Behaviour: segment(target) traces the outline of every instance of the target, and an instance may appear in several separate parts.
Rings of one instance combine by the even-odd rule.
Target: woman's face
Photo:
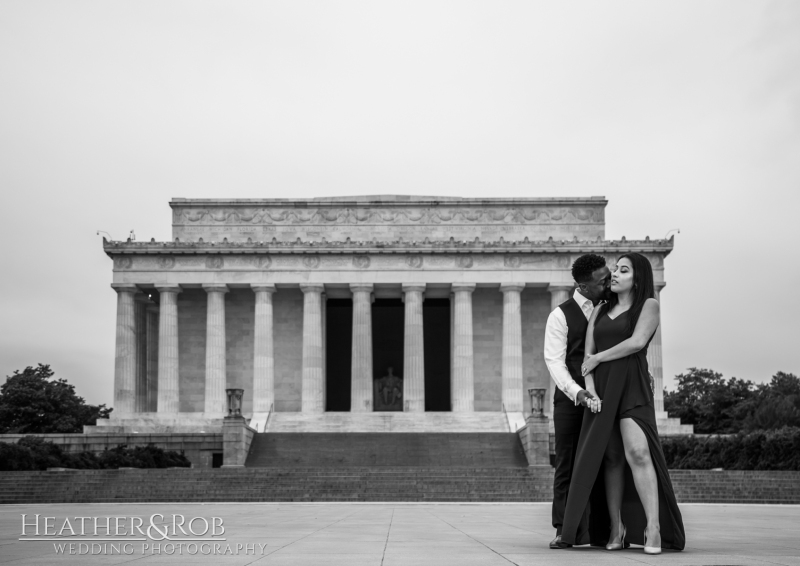
[[[616,263],[616,267],[611,277],[610,290],[615,293],[620,294],[631,290],[633,286],[633,277],[634,273],[632,264],[628,258],[623,258]]]

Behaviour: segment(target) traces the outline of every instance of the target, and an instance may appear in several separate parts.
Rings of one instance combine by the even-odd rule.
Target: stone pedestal
[[[255,430],[247,425],[244,416],[228,416],[223,419],[223,468],[244,467]]]
[[[372,347],[371,296],[374,286],[370,284],[354,284],[350,286],[353,296],[352,356],[351,377],[351,412],[373,412],[373,368]]]
[[[523,411],[523,381],[521,307],[521,292],[525,286],[517,284],[502,284],[500,290],[503,294],[502,360],[502,401],[504,410],[508,413]]]
[[[301,399],[301,411],[308,413],[324,413],[324,380],[322,351],[322,329],[321,296],[325,288],[321,285],[300,285],[304,295],[303,319],[302,372]]]
[[[522,444],[530,467],[539,466],[550,468],[549,431],[549,419],[546,417],[539,417],[529,416],[526,420],[526,424],[518,432]]]
[[[469,285],[453,285],[453,291],[452,356],[451,405],[452,412],[474,412],[474,356],[473,333],[472,296],[476,284]]]
[[[229,291],[226,285],[204,285],[207,295],[206,360],[205,398],[204,411],[209,416],[222,416],[226,413],[227,401],[225,392],[226,386],[226,339],[225,316],[225,294]]]
[[[404,333],[404,345],[403,406],[405,412],[424,412],[425,408],[424,346],[423,323],[423,294],[425,290],[425,284],[412,284],[401,286],[404,293],[405,312]]]
[[[157,412],[171,414],[179,412],[179,360],[178,327],[177,296],[181,289],[178,285],[158,287],[160,298],[159,320],[158,373]]]

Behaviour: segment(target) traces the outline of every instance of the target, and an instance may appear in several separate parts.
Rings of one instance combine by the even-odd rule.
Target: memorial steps
[[[506,415],[502,412],[468,412],[463,413],[445,412],[372,412],[367,413],[333,412],[313,414],[297,412],[273,412],[269,416],[266,426],[266,433],[324,433],[417,433],[428,432],[451,433],[511,433]]]
[[[282,468],[93,470],[25,472],[0,472],[0,504],[64,503],[207,502],[551,502],[553,474],[550,468],[491,468],[485,469],[376,467],[372,468]],[[679,503],[737,503],[800,504],[800,472],[750,471],[672,470],[670,474]]]
[[[0,474],[0,503],[117,502],[385,502],[517,502],[549,501],[552,491],[552,473],[549,469],[511,468],[401,468],[391,467],[369,468],[282,468],[193,469],[111,470],[89,470],[54,472],[7,472]]]
[[[457,433],[480,432],[513,432],[524,424],[524,415],[520,413],[511,413],[480,411],[463,413],[453,412],[427,412],[421,413],[387,412],[356,413],[344,412],[309,413],[295,412],[270,412],[265,431],[273,433],[306,432],[395,432],[399,433],[440,432]],[[681,424],[680,419],[667,417],[666,412],[657,413],[657,426],[661,435],[693,434],[693,426]]]
[[[459,475],[466,469],[496,468],[528,468],[528,463],[519,436],[513,433],[268,433],[254,435],[246,462],[245,467],[294,467],[327,469],[335,467],[406,468],[425,468],[458,469]]]

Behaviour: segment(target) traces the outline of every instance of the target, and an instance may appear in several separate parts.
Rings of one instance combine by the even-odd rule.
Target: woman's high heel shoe
[[[609,551],[621,550],[630,546],[630,544],[625,544],[625,539],[626,529],[623,523],[621,526],[620,538],[620,542],[613,542],[606,545],[605,549]]]
[[[646,530],[645,529],[644,538],[644,553],[650,555],[656,555],[661,554],[662,550],[660,546],[657,547],[653,546],[648,546]]]

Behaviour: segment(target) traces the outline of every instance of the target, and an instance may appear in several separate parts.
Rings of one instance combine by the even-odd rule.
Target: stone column
[[[226,285],[213,284],[203,286],[207,293],[206,355],[205,376],[205,398],[204,411],[208,416],[217,417],[223,417],[227,412],[226,381],[226,342],[225,319],[225,294],[229,291]]]
[[[660,323],[648,347],[647,358],[649,369],[654,378],[654,408],[657,416],[667,417],[664,411],[663,388],[663,365],[662,354],[661,331],[661,325]],[[660,293],[666,283],[657,283],[655,287],[655,299],[660,302]],[[663,322],[663,314],[661,319]]]
[[[158,343],[158,366],[157,411],[161,413],[179,413],[179,356],[177,295],[182,291],[179,285],[157,287],[160,295]]]
[[[323,388],[322,390],[323,398],[322,402],[323,410],[326,410],[327,406],[327,294],[323,292],[320,297],[321,307],[321,356],[323,383]]]
[[[157,306],[150,304],[146,308],[147,324],[147,374],[146,379],[147,383],[146,412],[155,412],[157,408],[158,376],[158,357],[159,329],[159,311]]]
[[[423,327],[423,295],[425,288],[425,284],[404,284],[402,288],[404,295],[405,312],[404,321],[404,347],[403,406],[405,412],[425,412],[424,344]]]
[[[520,284],[504,284],[499,288],[503,295],[502,365],[502,398],[503,406],[506,412],[523,412],[523,375],[522,352],[521,309],[521,295],[524,285]]]
[[[454,296],[453,307],[453,356],[451,390],[451,411],[456,412],[474,412],[474,357],[473,332],[472,294],[476,286],[475,284],[454,284],[452,288]]]
[[[277,291],[274,284],[251,286],[255,294],[254,335],[253,387],[252,391],[253,399],[253,413],[269,412],[274,402],[274,369],[273,306],[272,295]]]
[[[554,285],[552,284],[547,287],[551,295],[551,312],[564,302],[569,299],[574,289],[574,285]],[[555,383],[548,373],[548,378],[549,404],[546,405],[549,409],[549,415],[553,416],[553,411],[554,397],[556,389]]]
[[[373,412],[373,368],[372,345],[371,308],[371,294],[374,286],[370,284],[351,284],[350,288],[353,294],[352,364],[351,391],[351,412]]]
[[[137,351],[137,319],[135,315],[135,301],[134,297],[138,290],[134,284],[112,284],[112,288],[117,292],[117,310],[116,333],[114,387],[114,405],[116,416],[122,416],[136,411]]]
[[[454,373],[455,347],[455,294],[451,291],[449,296],[450,302],[450,354],[449,358],[451,374],[451,410],[453,410],[453,400],[452,398],[453,386],[452,382]]]
[[[323,371],[322,348],[322,337],[321,296],[324,291],[323,285],[301,285],[300,287],[304,294],[303,324],[302,365],[302,378],[301,411],[308,413],[324,413],[324,391],[325,385]]]
[[[136,334],[136,374],[135,397],[135,412],[147,412],[147,365],[148,361],[147,344],[147,307],[150,301],[146,293],[137,293],[134,297],[134,310]]]

